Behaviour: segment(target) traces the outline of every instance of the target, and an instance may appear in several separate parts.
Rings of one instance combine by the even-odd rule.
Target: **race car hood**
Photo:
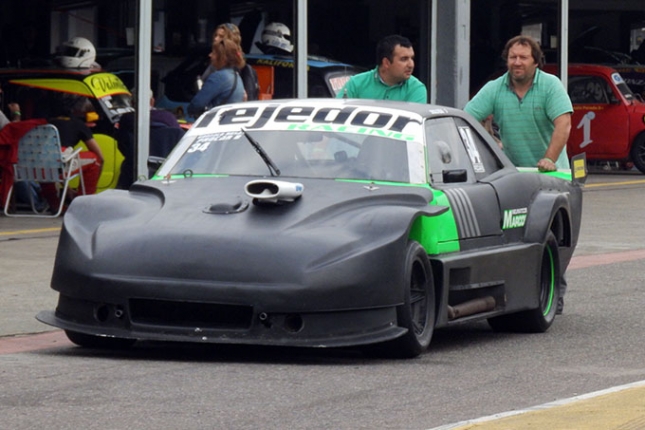
[[[166,181],[150,181],[134,185],[130,191],[108,191],[99,195],[79,198],[71,205],[65,217],[57,254],[52,286],[75,283],[67,277],[72,273],[95,277],[119,277],[231,283],[294,283],[298,285],[333,284],[333,279],[370,281],[365,272],[371,261],[392,261],[392,267],[379,267],[372,276],[398,277],[402,268],[398,256],[404,253],[409,229],[414,219],[420,215],[431,216],[444,212],[448,208],[428,205],[433,196],[429,188],[326,180],[297,180],[305,187],[302,195],[291,203],[277,204],[256,204],[245,192],[245,186],[255,178],[225,177],[221,178],[190,178]]]

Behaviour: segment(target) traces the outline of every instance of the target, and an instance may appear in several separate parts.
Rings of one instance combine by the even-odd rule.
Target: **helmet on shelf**
[[[55,59],[58,64],[66,68],[90,68],[95,64],[96,54],[96,50],[93,44],[88,39],[81,37],[75,37],[70,40],[63,43],[61,47],[61,51]]]
[[[271,48],[276,48],[289,53],[293,53],[293,45],[291,41],[291,33],[289,28],[284,24],[277,22],[272,22],[265,27],[262,33],[261,40],[262,45]]]

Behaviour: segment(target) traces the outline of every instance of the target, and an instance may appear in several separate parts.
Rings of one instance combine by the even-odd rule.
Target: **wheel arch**
[[[573,238],[572,233],[571,208],[566,194],[558,192],[549,192],[547,193],[541,193],[534,199],[528,212],[527,222],[525,228],[524,240],[527,242],[542,243],[545,239],[549,230],[553,232],[560,247],[571,247]]]
[[[435,326],[439,318],[440,310],[447,302],[446,285],[444,285],[443,273],[444,273],[443,265],[439,259],[430,257],[440,250],[438,244],[439,238],[437,234],[433,233],[428,234],[422,225],[422,217],[429,215],[426,213],[419,213],[410,224],[407,237],[408,241],[416,241],[424,250],[428,258],[432,274],[432,278],[435,295]],[[458,251],[458,243],[456,226],[453,217],[445,211],[441,211],[440,213],[432,215],[438,223],[430,225],[435,228],[440,224],[445,227],[444,234],[448,232],[447,236],[452,239],[453,244],[449,245],[449,249],[442,250],[451,252]],[[442,217],[442,220],[437,220],[437,216]]]

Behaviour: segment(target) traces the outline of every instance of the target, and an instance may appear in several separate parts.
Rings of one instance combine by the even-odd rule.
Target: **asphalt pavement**
[[[49,276],[53,267],[57,239],[62,222],[62,218],[10,218],[0,215],[0,290],[0,354],[12,354],[28,352],[30,348],[37,349],[60,347],[65,336],[58,330],[38,322],[34,316],[40,310],[56,308],[57,295],[49,287]],[[432,430],[462,430],[583,429],[613,429],[630,430],[645,429],[645,380],[629,384],[532,407],[524,410],[508,411],[485,417],[438,427]],[[624,259],[645,259],[645,246],[635,242],[632,250],[607,249],[594,237],[582,238],[572,263],[580,265],[607,264],[609,256],[614,255]],[[645,177],[641,175],[591,175],[586,191],[592,192],[602,187],[621,187],[628,186],[645,187]]]

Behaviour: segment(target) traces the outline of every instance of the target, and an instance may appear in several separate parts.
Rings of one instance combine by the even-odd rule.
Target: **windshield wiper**
[[[246,130],[247,129],[242,128],[241,130],[244,134],[247,139],[252,145],[256,151],[261,157],[269,169],[271,176],[280,176],[280,171],[259,143],[253,138],[250,135]]]

